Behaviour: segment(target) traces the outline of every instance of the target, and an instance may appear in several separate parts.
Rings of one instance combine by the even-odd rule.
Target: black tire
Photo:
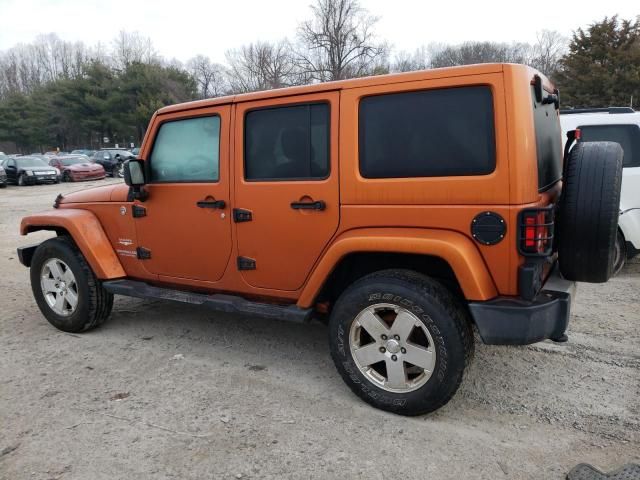
[[[432,412],[445,405],[453,396],[461,383],[464,371],[473,356],[473,335],[467,311],[450,291],[433,279],[409,270],[384,270],[364,277],[353,284],[339,297],[331,314],[329,322],[329,339],[331,354],[337,369],[344,380],[356,395],[375,407],[398,414],[412,416]],[[408,311],[424,325],[432,337],[436,358],[431,376],[417,389],[405,392],[391,392],[381,387],[362,373],[354,359],[350,345],[350,335],[352,324],[363,309],[382,303],[398,306]]]
[[[613,276],[617,275],[622,269],[626,263],[627,255],[626,242],[623,235],[619,229],[617,232],[615,249],[614,253]]]
[[[1,185],[0,183],[0,188],[5,188],[7,187],[7,183],[2,183]]]
[[[18,177],[17,181],[17,185],[20,186],[26,186],[26,183],[24,177],[25,174],[20,174]]]
[[[31,264],[30,273],[32,290],[38,306],[45,317],[52,325],[63,331],[76,333],[86,331],[101,325],[108,318],[113,306],[113,295],[103,288],[77,247],[69,237],[57,237],[44,242],[36,249]],[[76,279],[78,303],[74,312],[68,316],[59,315],[47,304],[40,282],[44,263],[53,258],[61,259],[71,270]]]
[[[559,204],[558,223],[558,255],[561,273],[567,280],[597,283],[606,282],[613,274],[614,251],[618,226],[619,209],[622,174],[623,151],[619,144],[611,142],[584,142],[576,145],[570,152],[565,169],[562,193]]]
[[[65,171],[62,176],[62,181],[65,182],[70,182],[74,180],[72,178],[68,171]]]
[[[123,162],[117,162],[112,168],[112,177],[115,178],[123,178],[124,176]]]

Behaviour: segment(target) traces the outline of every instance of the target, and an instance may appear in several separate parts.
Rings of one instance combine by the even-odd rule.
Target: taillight
[[[545,208],[525,209],[520,212],[519,217],[518,249],[522,255],[529,256],[550,256],[553,252],[554,222],[554,208],[552,204],[551,206]]]

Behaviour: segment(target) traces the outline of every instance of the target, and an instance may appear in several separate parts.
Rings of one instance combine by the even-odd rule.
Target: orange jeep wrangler
[[[457,391],[474,349],[474,327],[486,344],[528,344],[546,339],[565,341],[574,281],[605,282],[611,274],[617,225],[623,152],[615,142],[564,144],[560,131],[558,92],[543,75],[523,65],[487,64],[348,80],[204,100],[162,108],[152,117],[138,158],[125,164],[125,184],[104,186],[57,197],[53,210],[22,219],[21,234],[52,229],[58,237],[19,250],[20,261],[31,269],[32,290],[41,312],[57,329],[77,333],[100,325],[111,313],[114,294],[200,304],[219,310],[304,322],[315,316],[328,319],[330,351],[340,375],[356,394],[374,406],[400,414],[418,415],[444,406]]]

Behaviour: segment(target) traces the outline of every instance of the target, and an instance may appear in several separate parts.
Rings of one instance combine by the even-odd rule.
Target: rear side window
[[[401,93],[367,97],[361,100],[359,110],[359,159],[361,175],[366,178],[385,178],[484,175],[492,172],[496,166],[495,153],[494,113],[491,90],[486,85]]]
[[[623,167],[640,167],[640,126],[627,124],[628,125],[592,125],[578,127],[581,131],[581,141],[610,141],[619,143],[624,151]]]
[[[162,124],[156,137],[150,159],[151,182],[216,182],[219,178],[219,153],[220,119],[219,115],[171,121]]]
[[[244,147],[245,175],[246,180],[273,180],[322,179],[329,175],[329,104],[307,104],[250,111],[245,118],[245,143]]]
[[[536,145],[538,169],[538,185],[539,191],[544,191],[557,182],[562,177],[562,155],[563,149],[561,129],[557,111],[553,103],[543,105],[543,104],[536,101],[534,88],[532,85],[531,90],[536,138]]]

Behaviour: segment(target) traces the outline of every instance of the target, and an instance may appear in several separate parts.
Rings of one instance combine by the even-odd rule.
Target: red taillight
[[[581,131],[578,127],[575,131],[574,137],[576,141],[581,139]]]
[[[520,252],[524,255],[531,256],[547,256],[552,254],[553,250],[553,235],[554,229],[553,206],[540,209],[527,209],[520,212],[519,219],[519,229],[518,244]]]

